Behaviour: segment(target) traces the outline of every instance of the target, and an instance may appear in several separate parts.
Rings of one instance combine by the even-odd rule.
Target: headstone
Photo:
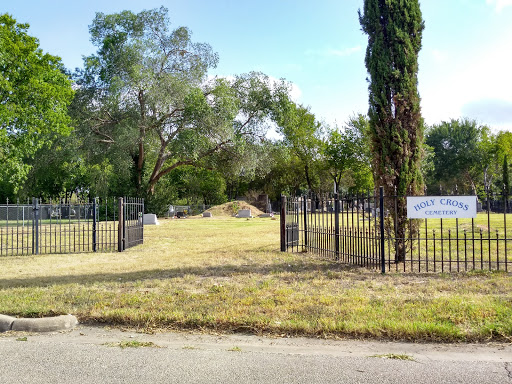
[[[252,218],[251,211],[250,209],[240,209],[238,212],[237,217],[242,218]]]
[[[144,214],[143,217],[143,224],[146,225],[159,225],[156,214]]]
[[[210,218],[212,217],[212,213],[207,211],[205,211],[202,216],[205,217],[210,217]]]

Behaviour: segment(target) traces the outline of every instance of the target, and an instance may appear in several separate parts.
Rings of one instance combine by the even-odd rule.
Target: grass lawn
[[[512,277],[510,273],[485,272],[461,274],[385,274],[333,263],[303,253],[295,254],[279,252],[279,220],[220,218],[208,219],[161,220],[161,226],[145,226],[145,244],[120,253],[103,253],[0,257],[0,313],[15,316],[34,317],[68,313],[75,314],[81,322],[98,323],[135,327],[144,330],[175,329],[190,329],[208,332],[246,332],[262,334],[334,337],[372,337],[407,340],[460,341],[512,340]]]

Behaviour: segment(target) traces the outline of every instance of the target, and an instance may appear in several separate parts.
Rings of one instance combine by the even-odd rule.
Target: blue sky
[[[17,0],[2,4],[0,11],[10,13],[17,21],[30,24],[29,34],[38,38],[44,51],[61,57],[66,67],[73,68],[82,66],[82,56],[94,53],[95,49],[89,40],[88,26],[97,12],[112,13],[127,9],[134,12],[164,6],[169,9],[171,27],[186,26],[192,30],[194,41],[209,43],[220,56],[219,66],[210,74],[224,76],[253,71],[261,71],[277,79],[284,78],[294,84],[294,92],[297,102],[309,106],[318,119],[329,123],[342,125],[353,113],[367,113],[367,77],[364,60],[367,38],[360,30],[356,11],[363,6],[363,0],[261,0],[257,1],[235,0],[102,0],[77,1],[47,0]],[[419,89],[423,116],[429,125],[452,118],[469,117],[496,130],[512,130],[512,0],[424,0],[420,2],[426,26],[423,37],[423,46],[419,59]]]

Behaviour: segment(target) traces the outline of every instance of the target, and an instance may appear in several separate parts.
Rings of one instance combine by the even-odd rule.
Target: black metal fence
[[[7,203],[0,206],[0,256],[15,255],[25,255],[59,253],[76,253],[106,251],[120,251],[143,242],[143,231],[142,214],[144,210],[144,203],[143,199],[122,198],[74,202],[58,201],[43,203],[34,198],[25,204],[15,203]]]
[[[143,243],[143,234],[144,230],[143,225],[144,200],[139,198],[125,198],[120,200],[120,204],[122,204],[123,210],[123,236],[124,240],[123,249],[130,248]]]
[[[308,252],[336,261],[385,271],[438,272],[457,272],[475,270],[510,270],[512,243],[512,217],[507,212],[505,199],[485,200],[481,206],[485,208],[472,219],[416,219],[408,221],[402,238],[396,238],[396,219],[389,207],[396,207],[398,196],[373,195],[345,196],[310,195],[283,199],[281,205],[281,251]]]

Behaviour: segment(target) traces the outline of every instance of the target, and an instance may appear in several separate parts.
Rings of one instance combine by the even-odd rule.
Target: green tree
[[[500,179],[499,177],[500,184],[497,189],[498,190],[506,189],[504,191],[508,201],[508,197],[510,194],[510,186],[508,166],[508,160],[512,155],[512,132],[504,131],[500,131],[495,135],[496,143],[496,148],[497,154],[499,161],[502,165],[502,174]],[[507,168],[505,170],[505,163]]]
[[[123,153],[132,160],[133,184],[138,194],[153,194],[155,186],[162,177],[179,167],[189,165],[208,168],[208,163],[218,152],[237,145],[262,134],[262,123],[270,112],[273,97],[286,90],[284,86],[273,87],[267,76],[255,73],[237,76],[233,80],[219,79],[208,80],[206,72],[217,64],[218,57],[208,44],[192,42],[190,30],[182,26],[170,32],[167,11],[164,7],[135,14],[129,11],[108,15],[97,13],[90,28],[92,41],[98,48],[97,53],[84,59],[84,70],[76,74],[77,82],[80,86],[73,110],[75,118],[80,122],[82,131],[92,133],[91,139],[104,146],[107,153]]]
[[[285,145],[289,147],[301,163],[303,171],[309,190],[319,192],[319,175],[321,171],[319,161],[320,151],[322,144],[321,136],[322,132],[322,125],[316,120],[315,115],[310,112],[308,108],[296,104],[285,97],[278,105],[274,112],[274,117],[277,124],[279,132],[283,135],[283,141]]]
[[[478,125],[476,121],[467,119],[453,120],[442,122],[429,128],[426,133],[425,143],[434,151],[434,172],[429,189],[436,190],[441,186],[445,192],[454,191],[457,185],[459,191],[476,191],[479,185],[488,186],[487,180],[492,179],[492,161],[496,154],[494,142],[487,127]]]
[[[65,196],[75,193],[78,194],[89,187],[85,175],[87,171],[86,165],[77,150],[76,141],[74,135],[57,138],[49,147],[44,147],[38,150],[34,155],[34,159],[29,162],[30,168],[27,179],[20,193],[23,197],[38,196],[47,199]]]
[[[51,143],[57,136],[70,134],[71,129],[67,108],[73,96],[71,82],[64,72],[60,58],[43,52],[39,47],[39,43],[37,39],[27,34],[28,24],[20,24],[8,14],[1,14],[0,19],[0,160],[2,164],[0,175],[4,183],[8,184],[14,193],[20,188],[30,169],[29,161],[40,148]]]
[[[80,139],[75,133],[68,136],[63,136],[56,139],[50,147],[44,147],[35,154],[33,160],[29,163],[31,167],[26,181],[20,193],[22,197],[39,196],[47,198],[79,196],[86,198],[129,195],[131,191],[121,188],[126,182],[117,164],[112,164],[109,158],[105,157],[97,162],[87,158],[88,152],[83,150]]]
[[[322,161],[324,166],[334,182],[336,191],[340,191],[340,185],[347,191],[359,192],[363,190],[367,190],[373,186],[372,177],[372,171],[370,165],[370,154],[367,143],[368,119],[363,115],[359,115],[349,119],[348,123],[342,130],[334,129],[329,129],[322,147]]]
[[[298,157],[293,153],[292,149],[280,141],[268,141],[263,144],[258,157],[257,168],[247,186],[249,190],[256,191],[268,195],[271,201],[279,201],[281,194],[293,195],[301,193],[307,189],[307,185],[304,173],[304,168],[302,163]]]
[[[501,165],[500,158],[498,151],[499,149],[497,144],[496,137],[490,130],[490,129],[484,126],[481,132],[481,138],[478,144],[477,152],[479,159],[476,169],[477,168],[482,176],[484,189],[489,193],[492,190],[495,180],[499,180],[501,175],[500,170]],[[498,192],[502,192],[502,188],[498,188]]]
[[[418,55],[421,48],[422,33],[424,25],[418,0],[364,0],[364,12],[359,11],[359,19],[362,30],[369,36],[365,62],[369,75],[369,107],[370,133],[372,140],[373,163],[376,185],[383,186],[387,196],[398,195],[396,209],[389,209],[395,217],[396,262],[405,261],[406,246],[405,241],[407,224],[405,195],[409,194],[414,195],[423,193],[423,184],[420,166],[422,157],[423,125],[420,110],[420,99],[417,88],[418,80]]]

